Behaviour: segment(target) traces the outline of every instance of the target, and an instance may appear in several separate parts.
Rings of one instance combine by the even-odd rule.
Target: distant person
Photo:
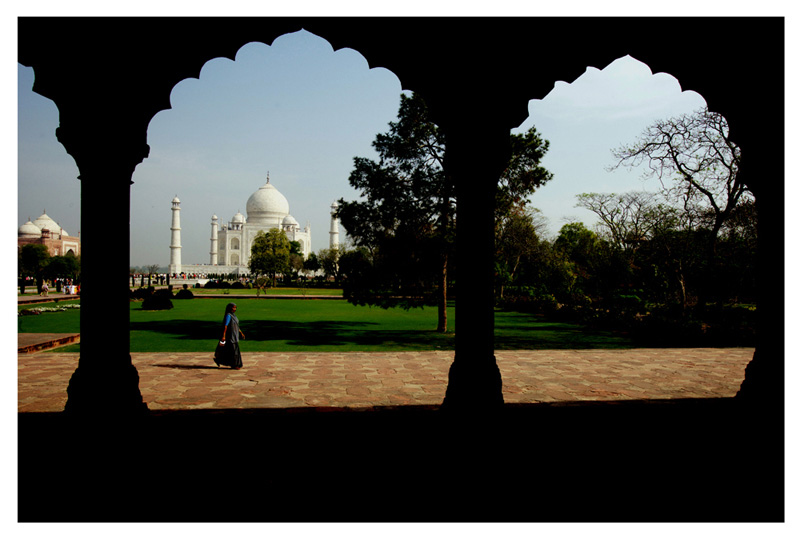
[[[42,287],[41,291],[42,290],[40,295],[44,296],[48,296],[49,287],[46,281],[44,281]]]
[[[226,307],[223,323],[223,333],[216,350],[214,360],[218,367],[222,365],[231,367],[233,369],[241,369],[243,365],[241,355],[239,348],[239,336],[245,340],[245,335],[239,328],[239,321],[235,314],[237,307],[235,303],[229,303]]]

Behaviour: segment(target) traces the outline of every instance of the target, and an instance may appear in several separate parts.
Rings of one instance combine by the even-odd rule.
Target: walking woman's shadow
[[[217,366],[193,365],[166,364],[153,364],[154,367],[170,368],[181,369],[203,369],[220,370]]]

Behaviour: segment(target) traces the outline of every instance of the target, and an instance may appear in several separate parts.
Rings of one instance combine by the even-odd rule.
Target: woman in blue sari
[[[241,355],[239,348],[239,336],[245,340],[245,335],[239,328],[239,321],[235,314],[237,307],[235,303],[229,303],[226,307],[223,325],[223,332],[222,337],[216,350],[214,360],[218,367],[222,365],[230,367],[234,369],[241,369],[243,365]]]

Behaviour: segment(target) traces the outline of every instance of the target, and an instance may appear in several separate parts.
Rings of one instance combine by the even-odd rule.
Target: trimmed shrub
[[[130,291],[130,298],[133,300],[142,300],[152,294],[152,290],[150,289],[140,287],[140,288]]]
[[[166,289],[162,289],[153,292],[146,297],[142,303],[142,310],[165,310],[172,309],[174,306],[171,301],[172,295],[171,291]],[[154,290],[151,286],[148,290]]]
[[[193,299],[194,295],[191,290],[185,288],[181,290],[174,296],[174,299]]]

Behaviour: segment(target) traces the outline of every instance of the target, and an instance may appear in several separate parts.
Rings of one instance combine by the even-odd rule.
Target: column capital
[[[91,124],[78,127],[61,125],[56,130],[56,138],[74,159],[80,171],[79,179],[83,180],[108,177],[110,172],[114,176],[125,174],[130,180],[137,165],[149,156],[150,148],[146,141],[146,129],[142,132],[113,126]]]

